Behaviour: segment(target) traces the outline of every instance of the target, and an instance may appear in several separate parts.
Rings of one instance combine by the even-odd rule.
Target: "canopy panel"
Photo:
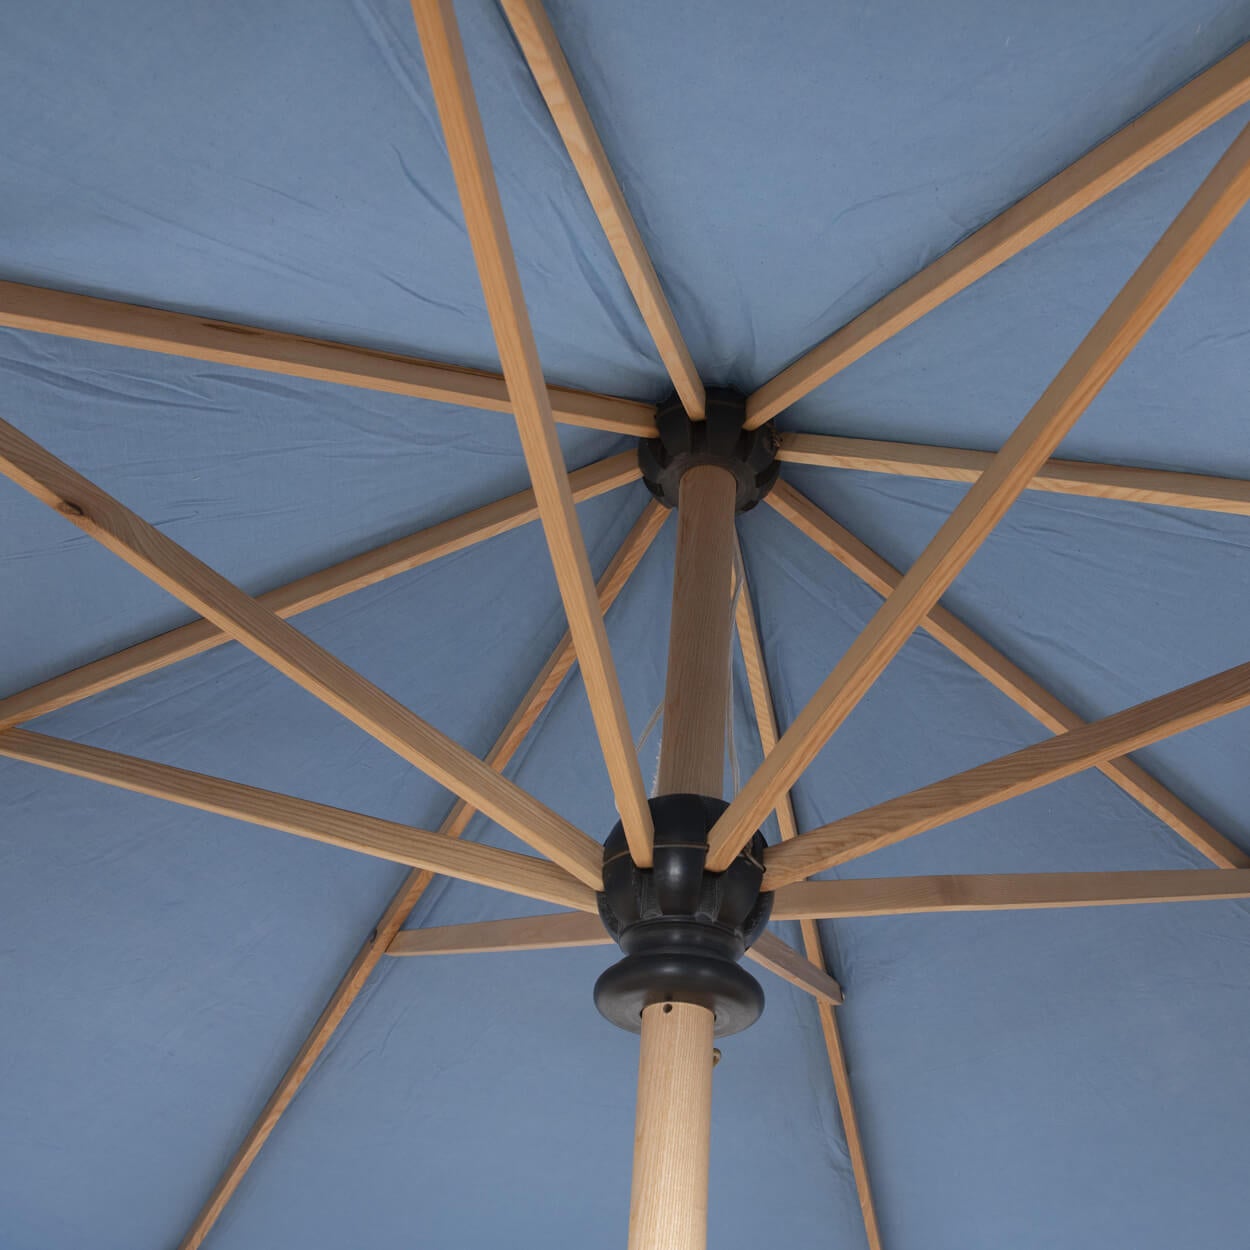
[[[967,234],[1250,35],[1250,4],[1225,0],[1056,5],[588,4],[551,0],[549,11],[704,380],[752,389]],[[498,363],[409,9],[403,0],[223,3],[201,10],[128,0],[111,6],[16,5],[0,48],[0,277],[494,370]],[[0,762],[0,1069],[0,1238],[6,1246],[174,1247],[403,874],[396,866],[7,761]],[[1247,1128],[1245,904],[844,921],[823,925],[886,1248],[1239,1245],[1250,1212],[1239,1172]],[[385,962],[211,1236],[213,1250],[397,1240],[440,1246],[598,1244],[625,1224],[636,1046],[595,1015],[589,990],[610,949]],[[258,592],[527,486],[510,416],[28,333],[0,330],[0,413],[246,589]],[[1245,660],[1250,518],[1026,493],[943,602],[1083,716],[1093,719]],[[779,418],[786,429],[995,450],[1241,127],[1241,109],[816,390]],[[431,829],[450,796],[233,643],[36,721],[42,731]],[[476,753],[485,753],[565,626],[540,529],[533,524],[295,618],[315,639]],[[650,400],[669,389],[663,368],[500,11],[486,0],[457,3],[547,380]],[[813,1003],[771,977],[762,1024],[725,1044],[716,1079],[710,1242],[719,1247],[864,1244],[849,1164]],[[1235,224],[1062,446],[1063,456],[1250,478],[1246,417],[1250,217]],[[917,634],[795,789],[800,828],[809,828],[1043,738],[1046,732],[926,635]],[[0,491],[0,695],[17,690],[188,620],[187,610],[7,482]],[[842,876],[1190,867],[1205,862],[1165,826],[1093,771],[842,867]],[[793,718],[875,609],[879,597],[764,506],[739,523],[780,720]],[[964,486],[789,465],[784,477],[902,570],[916,558]],[[508,774],[597,838],[616,817],[579,678],[563,687]],[[1227,836],[1248,847],[1247,712],[1144,750],[1138,759]],[[673,539],[668,525],[607,618],[632,727],[640,734],[662,691]],[[438,884],[411,923],[442,924],[526,914],[544,906],[465,884]],[[648,497],[636,483],[578,507],[596,571],[603,569]],[[570,468],[630,447],[625,439],[562,427]],[[735,737],[743,776],[760,759],[739,672]],[[478,817],[469,838],[519,850],[511,836]]]

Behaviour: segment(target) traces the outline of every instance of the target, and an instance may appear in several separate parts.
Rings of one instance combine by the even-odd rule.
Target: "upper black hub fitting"
[[[721,799],[674,793],[649,800],[655,831],[652,869],[635,867],[620,822],[604,844],[603,891],[598,896],[600,919],[626,956],[599,976],[594,992],[596,1006],[606,1018],[623,1029],[639,1033],[643,1008],[657,1003],[678,1002],[698,1004],[714,1012],[716,1037],[737,1033],[755,1022],[765,1007],[762,988],[737,962],[764,930],[771,912],[773,894],[761,892],[765,839],[758,832],[724,873],[705,873],[708,833],[728,804]]]
[[[677,507],[680,480],[686,470],[697,465],[718,465],[733,473],[737,482],[736,510],[740,513],[754,507],[771,489],[780,471],[776,456],[779,441],[771,423],[752,430],[743,430],[747,401],[742,393],[721,387],[706,389],[706,420],[692,422],[675,394],[660,404],[656,414],[658,437],[640,442],[639,461],[644,481],[657,500],[671,508]]]

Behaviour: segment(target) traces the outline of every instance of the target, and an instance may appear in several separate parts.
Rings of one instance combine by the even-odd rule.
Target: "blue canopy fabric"
[[[753,388],[974,229],[1250,36],[1246,0],[1073,3],[549,3],[548,9],[705,382]],[[406,0],[223,0],[207,5],[15,0],[0,37],[0,277],[493,369],[498,361]],[[823,925],[886,1250],[1237,1247],[1250,1221],[1244,1162],[1250,1130],[1250,908],[1233,903],[852,920]],[[397,866],[10,761],[0,761],[0,1245],[7,1250],[176,1246],[403,874]],[[594,1013],[589,989],[611,950],[384,961],[209,1238],[212,1249],[612,1245],[625,1238],[637,1045]],[[527,485],[509,416],[6,329],[0,332],[0,413],[248,591],[260,591]],[[1248,659],[1250,520],[1240,516],[1026,493],[974,558],[943,602],[1082,715],[1093,719]],[[999,447],[1240,128],[1240,109],[819,388],[778,419],[786,429],[989,449]],[[448,794],[233,643],[34,721],[40,731],[424,827],[438,827]],[[530,525],[303,615],[298,627],[471,750],[485,753],[565,626],[541,531]],[[547,380],[653,401],[670,385],[518,49],[493,0],[457,0],[458,12]],[[715,1089],[709,1245],[863,1247],[864,1232],[814,1005],[773,978],[760,1025],[724,1043]],[[1062,456],[1250,478],[1250,215],[1234,224],[1061,447]],[[804,830],[1043,738],[1045,731],[926,635],[917,633],[798,784],[794,801]],[[190,619],[180,605],[33,499],[0,489],[0,694],[15,691]],[[1094,771],[844,865],[842,876],[1191,867],[1203,858]],[[739,522],[780,721],[791,721],[872,614],[880,599],[767,507]],[[963,493],[956,484],[787,465],[784,476],[899,568],[909,566]],[[597,838],[616,816],[577,674],[542,717],[508,775]],[[1136,758],[1225,834],[1250,850],[1246,712],[1143,750]],[[663,689],[674,526],[667,525],[607,619],[632,725],[640,733]],[[446,924],[549,910],[511,895],[440,881],[411,923]],[[579,506],[593,565],[601,571],[648,498],[638,483]],[[629,439],[562,427],[570,468],[630,447]],[[761,756],[739,679],[735,738],[744,774]],[[515,848],[510,836],[478,817],[468,837]]]

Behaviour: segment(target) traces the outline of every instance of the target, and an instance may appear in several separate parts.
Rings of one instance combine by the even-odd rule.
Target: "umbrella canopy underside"
[[[1142,0],[1104,4],[579,4],[546,5],[704,381],[749,390],[1250,35],[1245,0]],[[499,363],[407,0],[83,6],[58,2],[10,5],[0,46],[0,278],[493,370]],[[1242,1167],[1250,1124],[1250,909],[1223,903],[844,920],[822,925],[886,1250],[1241,1244],[1250,1214]],[[15,1250],[175,1246],[405,872],[397,865],[0,759],[0,1243]],[[211,1247],[604,1245],[627,1220],[637,1044],[595,1014],[589,991],[611,950],[384,961],[211,1234]],[[248,591],[259,592],[529,485],[513,420],[506,414],[0,328],[0,414]],[[1248,660],[1250,516],[1026,492],[942,601],[1085,718],[1094,719]],[[785,410],[781,430],[997,450],[1250,116],[1238,109]],[[433,830],[449,810],[449,794],[233,642],[31,722],[28,728]],[[566,626],[541,530],[530,524],[303,614],[298,627],[477,755],[485,754]],[[503,15],[490,0],[456,4],[547,381],[654,402],[672,387]],[[714,1247],[863,1246],[865,1235],[813,1000],[771,978],[761,1024],[729,1041],[716,1071],[709,1239]],[[1061,457],[1249,479],[1250,214],[1229,229],[1059,449]],[[935,641],[918,632],[794,789],[799,828],[808,829],[1047,737],[1045,730]],[[16,691],[192,619],[185,608],[29,496],[0,482],[0,695]],[[845,865],[842,877],[1189,868],[1208,861],[1098,772],[1090,771]],[[761,506],[738,522],[780,721],[789,723],[867,622],[881,599],[773,510]],[[788,464],[782,476],[896,566],[909,567],[966,490],[960,483]],[[507,775],[598,840],[617,817],[578,673],[541,718]],[[1139,752],[1136,759],[1232,841],[1250,846],[1245,710]],[[606,619],[634,734],[662,697],[675,526],[664,528]],[[550,910],[512,895],[440,878],[410,923],[437,926]],[[601,572],[649,498],[638,481],[578,506],[594,569]],[[570,468],[633,448],[625,436],[561,426]],[[762,756],[739,663],[733,737],[744,778]],[[480,815],[468,839],[523,849]],[[658,734],[641,759],[651,782]]]

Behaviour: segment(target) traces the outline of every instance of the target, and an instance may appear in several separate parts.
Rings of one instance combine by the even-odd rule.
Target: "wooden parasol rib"
[[[748,401],[748,427],[760,425],[911,324],[1196,135],[1250,101],[1250,43],[1240,47],[990,221],[803,356],[751,395]]]
[[[1250,705],[1250,666],[1249,662],[960,773],[815,829],[794,841],[769,850],[765,886],[774,889],[1039,788]]]
[[[438,873],[592,913],[597,907],[594,892],[551,862],[488,846],[454,842],[436,833],[81,744],[11,728],[0,733],[0,755],[104,783],[108,785]]]
[[[395,935],[385,950],[389,956],[412,956],[481,953],[505,953],[614,945],[598,916],[577,912],[566,912],[499,920],[403,930]]]
[[[1027,490],[1250,516],[1250,481],[1127,466],[1052,459],[1046,462],[1026,486]],[[801,433],[782,433],[778,459],[784,462],[959,482],[975,482],[990,465],[995,453]]]
[[[311,693],[397,753],[595,889],[601,885],[601,846],[510,782],[277,616],[12,426],[0,420],[0,472],[18,484]]]
[[[568,912],[501,920],[404,930],[396,934],[385,952],[392,956],[414,956],[482,953],[512,953],[614,945],[598,917],[579,912]],[[835,980],[772,933],[765,933],[745,956],[768,971],[827,1004],[836,1005],[843,1001],[842,989]]]
[[[413,0],[412,6],[486,304],[551,557],[616,802],[633,857],[641,864],[650,864],[652,826],[647,797],[576,514],[556,430],[453,7],[450,0]]]
[[[538,518],[532,490],[527,490],[365,552],[257,596],[257,603],[286,619],[518,527]],[[0,699],[0,730],[69,705],[228,642],[231,637],[211,622],[202,618]],[[574,471],[569,478],[577,501],[587,500],[637,479],[640,474],[635,453],[625,452]]]
[[[841,1005],[844,1000],[843,990],[839,983],[820,966],[795,950],[774,933],[766,930],[747,952],[746,957],[795,987],[813,995],[822,1006],[831,1007]]]
[[[1239,135],[1041,397],[831,673],[712,831],[708,868],[724,870],[778,800],[816,756],[923,619],[1140,339],[1250,196],[1250,130]]]
[[[1040,909],[1250,899],[1250,870],[1190,870],[943,876],[801,882],[785,886],[776,894],[775,915],[791,919],[826,919],[959,912]]]
[[[503,8],[641,314],[685,410],[692,420],[703,420],[705,413],[705,391],[655,270],[541,0],[501,0]]]
[[[512,410],[505,382],[499,375],[344,344],[44,288],[0,281],[0,326],[135,349],[505,413]],[[553,386],[550,392],[555,419],[566,424],[639,437],[655,435],[654,405]]]
[[[865,1149],[859,1127],[839,1025],[831,1002],[818,1002],[818,1012],[864,1225],[869,1250],[883,1250],[869,1176]],[[742,582],[735,612],[736,624],[762,751],[766,755],[776,746],[778,735],[775,708],[756,616],[744,565],[740,560],[739,572]],[[803,948],[809,962],[824,968],[824,951],[815,920],[804,918],[799,921]],[[775,811],[782,841],[792,841],[799,835],[791,797],[788,791],[781,796]]]
[[[1053,733],[1066,732],[1086,722],[954,615],[938,605],[920,624],[930,635]],[[1250,868],[1250,857],[1139,765],[1128,759],[1107,759],[1094,765],[1120,788],[1214,862],[1226,868]],[[767,501],[782,516],[880,594],[887,597],[901,580],[903,575],[786,482],[779,482]]]

